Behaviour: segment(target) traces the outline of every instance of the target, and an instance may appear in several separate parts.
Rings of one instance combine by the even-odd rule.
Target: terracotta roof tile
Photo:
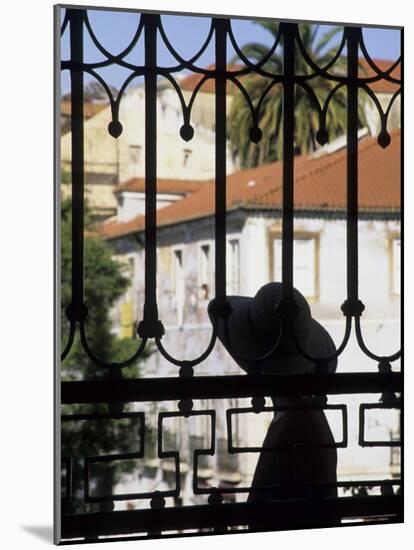
[[[199,181],[172,179],[157,179],[157,192],[162,193],[182,194],[185,195],[199,190],[204,181]],[[145,192],[145,178],[132,178],[116,186],[115,193],[117,194],[123,191],[141,192]]]
[[[369,85],[372,90],[377,93],[394,93],[399,89],[400,85],[386,80],[382,78],[382,79],[372,83]],[[363,78],[372,77],[376,74],[374,71],[365,59],[360,59],[360,66],[363,70],[359,72],[359,76]],[[385,72],[389,70],[393,64],[391,61],[378,59],[374,59],[373,61],[380,71]],[[390,74],[389,76],[398,80],[401,78],[401,67],[399,63]]]
[[[198,73],[192,73],[182,79],[179,84],[181,89],[185,91],[193,91],[202,79],[204,76],[204,74]],[[200,91],[206,93],[215,93],[215,80],[212,78],[206,81],[201,87]],[[231,82],[227,82],[227,93],[233,94],[235,90],[235,85]],[[227,64],[227,70],[234,71],[239,69],[242,67],[240,65],[232,64]],[[210,64],[204,69],[211,71],[215,69],[215,64]]]
[[[398,212],[400,208],[400,133],[397,129],[391,133],[391,143],[388,148],[382,149],[374,138],[367,138],[361,141],[359,147],[359,207],[361,211],[376,212],[390,211]],[[344,211],[346,207],[346,149],[344,148],[334,153],[318,157],[311,156],[296,157],[295,162],[295,206],[296,210],[331,211]],[[263,166],[234,173],[227,178],[227,210],[241,207],[257,209],[280,209],[282,202],[282,162],[278,161]],[[157,226],[164,226],[214,215],[215,202],[214,195],[214,181],[202,183],[200,190],[177,202],[157,211]],[[120,223],[113,221],[101,225],[102,236],[107,239],[111,239],[143,230],[145,221],[142,215],[128,222]]]
[[[94,116],[101,111],[107,108],[109,104],[107,103],[96,103],[88,101],[84,101],[84,116],[86,120]],[[70,116],[71,112],[71,103],[70,99],[65,99],[61,101],[61,114],[63,115]]]
[[[399,88],[399,84],[398,84],[382,79],[368,85],[375,93],[393,93]],[[193,91],[204,75],[197,73],[193,73],[183,78],[180,83],[181,90]],[[376,74],[366,60],[361,58],[360,63],[361,70],[359,76],[365,78],[372,77]],[[392,66],[393,62],[391,61],[379,59],[374,59],[373,61],[380,71],[386,72]],[[207,93],[214,93],[215,89],[215,83],[214,79],[208,79],[203,85],[200,91]],[[390,76],[397,79],[401,78],[400,64],[392,72]],[[234,71],[242,68],[242,65],[232,64],[234,65],[228,65],[228,70]],[[230,84],[228,88],[228,93],[233,94],[235,90],[234,84]],[[206,66],[206,70],[213,70],[215,66],[214,64]]]

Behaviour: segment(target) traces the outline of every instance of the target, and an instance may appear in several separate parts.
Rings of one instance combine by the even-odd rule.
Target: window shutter
[[[132,301],[121,303],[120,308],[120,329],[121,327],[120,336],[123,339],[128,338],[132,338],[134,325],[133,318],[133,312]]]
[[[240,291],[240,272],[239,249],[239,239],[232,239],[227,241],[226,264],[226,276],[227,288],[226,292],[230,295],[237,295]]]
[[[295,239],[294,244],[294,284],[299,291],[306,297],[313,297],[316,295],[315,282],[315,241],[312,237],[308,239]]]
[[[307,298],[316,296],[316,267],[315,238],[301,238],[294,240],[294,286]],[[282,238],[277,238],[273,240],[273,279],[278,282],[282,282]]]

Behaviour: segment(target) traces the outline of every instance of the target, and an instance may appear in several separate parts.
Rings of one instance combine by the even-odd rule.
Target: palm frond
[[[316,39],[316,37],[320,27],[320,25],[311,25],[312,28],[313,26],[311,37],[311,43],[313,44]]]
[[[283,144],[283,93],[279,85],[271,89],[263,99],[258,117],[258,124],[262,131],[262,140],[257,144],[251,143],[249,134],[252,124],[251,113],[241,93],[234,97],[229,117],[229,136],[233,150],[239,156],[241,167],[248,167],[282,158]],[[305,154],[317,148],[316,135],[319,128],[319,112],[306,91],[297,86],[295,90],[295,144],[301,154]],[[329,44],[342,29],[338,27],[331,29],[318,39],[320,32],[318,25],[302,25],[300,29],[302,40],[306,49],[319,66],[324,66],[336,55],[338,46]],[[329,139],[333,139],[346,131],[347,111],[347,95],[346,86],[337,90],[329,105],[326,123]],[[253,105],[257,106],[271,80],[255,74],[243,77],[243,84],[252,101]],[[308,82],[321,106],[336,83],[320,77],[314,77]],[[253,42],[242,47],[243,55],[257,62],[268,54],[269,49],[266,45]],[[298,54],[295,66],[296,74],[310,74],[311,70],[302,56]],[[280,72],[282,68],[281,56],[278,52],[273,54],[266,67],[270,65],[274,72]],[[346,56],[340,56],[333,67],[339,74],[346,74]],[[275,38],[277,32],[277,24],[266,21],[257,21],[261,26],[270,31]],[[365,125],[365,117],[362,100],[358,105],[359,125]],[[283,51],[283,39],[280,47]]]

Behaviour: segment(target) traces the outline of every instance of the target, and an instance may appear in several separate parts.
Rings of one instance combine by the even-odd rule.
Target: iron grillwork
[[[378,111],[381,123],[377,144],[385,149],[390,143],[387,121],[392,105],[401,92],[401,81],[392,76],[394,69],[404,63],[401,56],[386,72],[377,67],[366,50],[361,26],[345,26],[337,53],[325,67],[318,67],[305,49],[297,23],[281,21],[275,41],[265,58],[255,65],[241,51],[228,18],[212,16],[207,38],[198,52],[188,61],[178,53],[169,40],[160,13],[137,13],[137,29],[130,44],[118,55],[111,54],[99,41],[90,22],[87,9],[71,7],[66,9],[61,31],[70,33],[70,59],[61,61],[61,69],[69,71],[71,82],[72,176],[72,299],[65,312],[71,329],[61,356],[62,361],[68,356],[78,330],[85,353],[94,363],[111,375],[97,380],[62,382],[60,404],[107,403],[110,411],[105,417],[114,419],[135,413],[121,413],[116,407],[118,403],[176,401],[178,410],[158,413],[158,457],[173,459],[175,466],[175,488],[167,492],[138,493],[92,497],[89,490],[89,469],[92,462],[132,458],[126,454],[85,457],[84,476],[85,500],[103,503],[100,513],[82,514],[63,513],[61,527],[63,542],[99,540],[97,536],[133,538],[169,536],[171,530],[213,529],[221,533],[233,526],[247,525],[253,513],[261,518],[260,530],[339,525],[338,520],[323,520],[333,511],[345,518],[364,518],[367,523],[403,521],[401,479],[337,483],[338,487],[354,489],[353,498],[318,498],[315,486],[310,492],[311,505],[300,500],[242,503],[223,502],[225,494],[248,492],[251,488],[202,488],[197,485],[197,464],[204,455],[215,455],[216,410],[194,410],[193,399],[253,398],[251,408],[231,408],[226,411],[228,452],[232,455],[261,449],[236,447],[233,443],[231,419],[234,414],[272,410],[264,406],[264,397],[271,395],[320,395],[319,408],[340,410],[343,421],[343,440],[336,445],[347,447],[347,411],[345,405],[330,406],[325,403],[328,394],[382,394],[382,403],[360,405],[359,445],[396,447],[400,441],[366,441],[364,435],[365,411],[370,408],[399,408],[401,404],[402,374],[392,371],[392,363],[401,357],[399,351],[383,357],[368,348],[364,340],[360,319],[365,307],[358,294],[358,92],[363,91],[371,98]],[[258,372],[244,376],[213,376],[195,376],[195,368],[209,356],[217,340],[217,324],[213,323],[210,342],[199,358],[179,359],[171,356],[161,343],[165,330],[158,313],[156,294],[156,202],[157,186],[156,109],[158,76],[169,81],[177,94],[182,110],[181,140],[190,141],[194,135],[191,113],[195,98],[206,81],[215,81],[215,317],[225,326],[232,311],[226,295],[226,89],[230,82],[242,93],[251,113],[250,141],[260,141],[259,114],[265,95],[276,85],[281,85],[283,92],[283,186],[282,237],[283,327],[293,327],[293,316],[294,124],[294,90],[298,85],[309,95],[319,118],[318,143],[327,142],[326,118],[330,102],[342,87],[347,89],[347,293],[341,306],[345,321],[344,340],[331,357],[310,357],[296,344],[300,353],[315,364],[315,375],[260,375],[260,361],[265,357],[257,358]],[[142,318],[135,329],[139,339],[136,352],[123,362],[105,362],[89,346],[86,328],[88,309],[84,301],[83,257],[84,229],[84,74],[90,74],[102,85],[108,96],[112,118],[107,130],[116,140],[124,130],[119,115],[119,106],[128,86],[135,78],[143,77],[145,85],[145,300]],[[163,419],[170,417],[189,416],[206,415],[211,423],[211,445],[194,451],[194,494],[209,494],[208,505],[165,507],[165,497],[172,496],[180,502],[180,459],[177,451],[163,451]],[[323,374],[324,363],[342,354],[348,343],[353,325],[361,351],[378,364],[378,373]],[[150,339],[167,361],[178,367],[177,377],[133,380],[123,378],[123,371],[140,359]],[[116,64],[132,71],[115,97],[97,69]],[[270,81],[261,99],[254,105],[240,78],[254,73]],[[385,111],[369,86],[380,79],[400,85]],[[187,104],[175,76],[184,69],[203,75]],[[112,511],[113,501],[150,498],[150,510]],[[314,78],[325,78],[334,84],[322,106],[311,87]],[[105,59],[95,63],[85,63],[83,48],[86,33]],[[157,40],[161,40],[176,61],[173,67],[160,67],[157,62]],[[71,457],[62,457],[65,474],[62,510],[71,497]],[[266,63],[283,43],[283,72],[274,75],[266,69]],[[207,69],[196,64],[211,42],[215,47],[215,66]],[[143,65],[136,65],[125,59],[141,39],[145,56]],[[227,45],[232,45],[245,67],[235,70],[228,70]],[[144,456],[145,413],[136,413],[140,421],[140,448],[133,455],[136,459]],[[358,74],[359,49],[374,73],[369,77]],[[330,71],[342,54],[347,58],[347,74],[337,74]],[[301,55],[310,68],[309,74],[295,74],[295,58]],[[65,415],[61,422],[89,421],[91,415]],[[382,495],[368,496],[368,488],[379,487]],[[279,333],[269,354],[277,348],[281,337]],[[300,526],[294,519],[301,516]]]

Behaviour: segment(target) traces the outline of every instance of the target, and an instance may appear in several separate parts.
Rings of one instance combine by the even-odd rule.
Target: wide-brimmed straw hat
[[[301,355],[289,330],[285,329],[281,331],[281,326],[286,326],[287,322],[281,313],[282,297],[282,284],[273,282],[262,286],[254,297],[232,296],[227,297],[232,310],[227,319],[216,319],[214,300],[209,303],[208,312],[211,320],[218,323],[218,336],[223,345],[239,366],[248,372],[255,370],[263,373],[298,374],[315,372],[315,364]],[[296,339],[300,347],[311,357],[326,358],[335,353],[335,345],[329,333],[312,317],[308,302],[295,287],[292,295],[295,308],[293,323]],[[336,358],[324,363],[324,372],[329,373],[335,372],[337,364]],[[270,356],[258,361],[254,358],[266,355],[276,344],[281,333],[280,343]]]

